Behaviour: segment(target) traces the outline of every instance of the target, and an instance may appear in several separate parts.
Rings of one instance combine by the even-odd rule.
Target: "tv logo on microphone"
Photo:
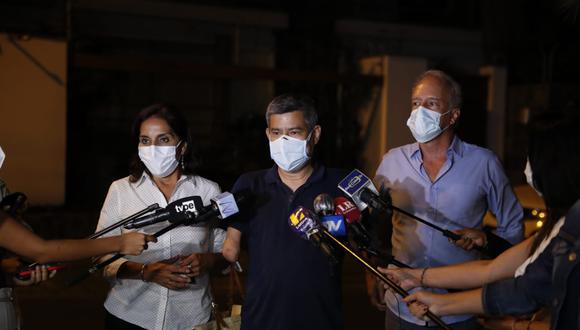
[[[175,207],[175,211],[178,213],[185,213],[183,212],[191,213],[189,212],[197,213],[198,211],[195,204],[193,200],[192,200],[184,202],[180,205],[176,205]]]
[[[341,237],[346,236],[346,228],[343,215],[329,215],[321,217],[321,222],[328,232],[334,236]]]
[[[358,170],[354,170],[338,184],[339,189],[343,190],[347,195],[351,196],[355,195],[358,191],[368,184],[368,182],[371,180]]]

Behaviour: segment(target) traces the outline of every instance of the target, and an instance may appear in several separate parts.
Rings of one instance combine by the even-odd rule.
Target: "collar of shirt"
[[[463,156],[463,149],[464,151],[463,141],[455,134],[452,142],[448,148],[447,153],[449,157],[449,155],[461,157]],[[409,145],[409,154],[411,158],[420,161],[422,164],[422,159],[418,142]]]
[[[137,187],[141,186],[144,183],[142,182],[148,181],[152,183],[153,184],[155,184],[153,180],[150,176],[146,171],[143,171],[143,172],[140,178],[135,182],[133,184]],[[180,185],[183,181],[187,180],[188,176],[189,175],[182,174],[178,180],[176,186]],[[194,185],[195,188],[196,183],[194,182],[191,183]]]
[[[303,185],[298,188],[298,190],[306,188],[312,184],[319,182],[324,178],[325,171],[325,167],[321,165],[315,164],[313,166],[313,171],[307,180]],[[287,187],[282,181],[279,175],[277,165],[273,165],[273,167],[268,170],[265,176],[265,182],[268,184],[277,184],[284,187]]]

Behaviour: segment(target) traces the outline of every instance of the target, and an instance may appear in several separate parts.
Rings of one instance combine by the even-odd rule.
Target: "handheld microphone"
[[[289,224],[301,237],[306,238],[312,241],[326,244],[323,238],[327,238],[333,242],[339,247],[352,256],[363,266],[386,284],[397,293],[404,297],[408,296],[408,292],[403,289],[372,266],[364,259],[359,256],[346,245],[336,238],[323,228],[322,228],[318,222],[315,214],[311,211],[302,207],[298,207],[289,217]],[[429,311],[425,315],[442,329],[449,330],[450,328],[436,315]],[[323,244],[318,245],[324,250]]]
[[[315,246],[320,247],[327,256],[328,256],[331,263],[336,264],[338,261],[335,255],[335,251],[333,247],[325,242],[322,235],[323,232],[327,232],[321,225],[317,216],[311,211],[301,206],[299,206],[289,217],[289,224],[292,229],[296,233],[302,238],[313,242]]]
[[[373,243],[371,236],[361,221],[361,212],[351,201],[344,197],[338,197],[334,199],[335,205],[335,214],[343,214],[348,227],[351,231],[353,240],[357,244],[358,248],[379,259],[379,262],[385,265],[392,264],[404,268],[412,268],[404,263],[397,260],[389,253],[379,251]]]
[[[313,202],[314,211],[320,216],[320,221],[323,226],[333,235],[337,237],[346,237],[346,227],[343,215],[339,214],[334,214],[335,207],[334,202],[331,196],[327,194],[323,193],[318,195]]]
[[[238,212],[238,204],[245,202],[250,198],[246,192],[241,192],[234,195],[228,192],[225,192],[211,199],[212,203],[206,207],[202,206],[201,198],[197,196],[186,198],[173,202],[177,204],[172,206],[176,207],[181,206],[178,212],[183,212],[188,214],[177,219],[173,219],[169,225],[151,235],[157,238],[173,229],[182,225],[195,224],[208,221],[216,218],[224,219]],[[90,267],[87,272],[69,282],[67,286],[71,286],[83,280],[92,274],[102,269],[113,262],[123,257],[123,254],[118,253],[106,260]],[[178,201],[189,199],[194,201],[194,205],[197,206],[195,200],[199,199],[200,206],[197,210],[196,216],[192,216],[193,212],[185,212],[186,206],[177,203]],[[190,209],[189,203],[184,203],[188,205],[186,209]]]
[[[460,240],[462,236],[429,222],[393,205],[393,204],[380,198],[378,193],[371,180],[358,170],[354,169],[345,179],[339,183],[339,188],[342,190],[357,203],[357,199],[365,207],[369,206],[376,209],[387,212],[392,209],[434,229],[440,232],[446,237],[454,241]],[[486,247],[477,246],[474,248],[486,256],[494,258],[506,250],[500,250],[512,245],[500,237],[491,233],[486,234],[488,241],[498,242],[495,244],[486,246]],[[356,181],[354,185],[348,184],[352,181]]]
[[[324,193],[317,195],[313,202],[314,211],[320,216],[330,215],[334,213],[335,204],[334,203],[332,197],[328,194]]]
[[[203,203],[200,196],[191,196],[189,197],[185,197],[170,203],[164,208],[156,211],[152,214],[138,218],[124,225],[124,228],[129,229],[133,229],[140,228],[157,223],[166,221],[175,222],[191,217],[195,217],[203,207]]]

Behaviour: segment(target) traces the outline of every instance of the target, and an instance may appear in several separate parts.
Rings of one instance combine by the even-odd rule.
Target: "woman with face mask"
[[[556,294],[552,280],[553,264],[553,252],[563,240],[562,233],[567,232],[566,236],[579,231],[580,219],[566,215],[580,198],[580,132],[574,127],[578,120],[578,115],[563,115],[550,113],[535,119],[530,125],[528,156],[525,172],[526,180],[543,198],[548,209],[548,218],[541,230],[535,235],[508,250],[493,260],[482,260],[445,267],[412,269],[379,269],[383,273],[407,289],[421,286],[460,289],[483,288],[454,294],[438,295],[423,291],[415,292],[403,300],[411,304],[411,309],[416,316],[420,317],[424,315],[427,308],[438,315],[451,315],[465,313],[484,313],[496,316],[530,313],[540,307],[553,305],[553,301],[561,303],[564,298]],[[525,329],[548,328],[547,323],[513,319],[510,325],[512,329]],[[553,324],[553,329],[571,329]]]
[[[210,229],[203,225],[178,227],[159,237],[158,242],[139,257],[121,259],[104,268],[104,276],[111,281],[111,289],[105,302],[107,329],[190,329],[209,320],[211,309],[208,271],[215,269],[222,269],[227,265],[220,253],[224,238],[224,231],[220,229]],[[108,226],[155,203],[163,207],[176,200],[191,196],[200,196],[206,206],[221,191],[217,184],[193,173],[195,160],[192,154],[192,140],[185,117],[174,108],[161,104],[157,104],[146,108],[138,114],[133,126],[133,140],[135,148],[135,155],[129,176],[114,182],[111,186],[102,209],[97,230]],[[141,228],[145,233],[153,233],[167,226],[167,221]]]

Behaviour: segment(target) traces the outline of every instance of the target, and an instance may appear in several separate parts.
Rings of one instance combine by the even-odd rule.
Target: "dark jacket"
[[[543,306],[552,306],[552,322],[551,329],[558,330],[580,329],[580,270],[578,266],[580,254],[580,200],[569,211],[566,217],[565,222],[558,234],[534,262],[529,264],[524,275],[493,283],[484,286],[482,296],[485,313],[489,315],[509,315],[530,313]]]

